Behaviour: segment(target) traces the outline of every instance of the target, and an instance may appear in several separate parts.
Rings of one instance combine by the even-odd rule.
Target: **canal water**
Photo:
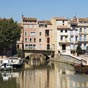
[[[86,74],[76,74],[74,70],[73,66],[63,63],[58,63],[56,62],[52,63],[54,62],[49,62],[49,63],[44,65],[32,67],[29,68],[24,70],[23,68],[22,70],[13,72],[14,71],[1,71],[0,74],[0,88],[88,88],[88,75]]]

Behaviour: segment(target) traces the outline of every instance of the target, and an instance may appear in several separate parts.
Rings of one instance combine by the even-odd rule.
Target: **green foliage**
[[[16,21],[15,23],[14,21],[11,17],[11,19],[0,19],[0,48],[5,49],[14,47],[12,46],[15,45],[17,40],[20,38],[21,30]]]
[[[82,50],[81,45],[79,42],[76,50],[77,55],[78,55],[82,54]]]

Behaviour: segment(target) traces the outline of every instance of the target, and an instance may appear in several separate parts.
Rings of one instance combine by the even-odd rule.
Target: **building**
[[[51,39],[52,25],[50,21],[46,20],[40,21],[41,20],[37,20],[37,18],[22,17],[22,23],[21,21],[22,29],[21,28],[22,32],[21,37],[19,42],[18,40],[19,45],[18,43],[20,49],[22,49],[22,44],[24,49],[25,50],[51,50],[52,49],[51,42],[52,44]]]
[[[88,47],[88,18],[78,18],[78,30],[79,34],[78,37],[79,37],[78,41],[81,45],[82,50],[85,52],[87,47]]]
[[[76,53],[76,49],[78,44],[78,29],[77,25],[78,27],[77,17],[74,16],[73,19],[72,18],[69,22],[71,28],[70,33],[70,42],[71,42],[70,46],[71,54],[75,54]]]
[[[58,53],[59,50],[61,53],[70,53],[70,31],[71,29],[67,18],[63,17],[54,17],[52,21],[53,22],[55,22],[54,26],[55,25],[56,36],[55,34],[56,38],[55,41],[56,39],[56,52]]]
[[[72,19],[68,19],[64,17],[54,17],[50,20],[38,20],[37,18],[33,18],[25,17],[23,15],[22,20],[21,25],[20,23],[22,30],[22,32],[21,37],[19,42],[18,40],[18,45],[20,49],[24,48],[26,50],[54,50],[56,55],[59,52],[63,53],[74,54],[76,53],[76,49],[78,45],[79,42],[81,45],[82,50],[85,52],[88,46],[88,18],[77,18],[75,15]]]

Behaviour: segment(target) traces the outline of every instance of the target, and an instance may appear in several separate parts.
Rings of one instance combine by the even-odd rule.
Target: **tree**
[[[77,55],[78,57],[81,53],[82,55],[82,50],[81,45],[79,42],[76,50]]]
[[[5,19],[0,19],[0,49],[2,53],[3,51],[3,54],[7,54],[7,50],[10,49],[12,50],[12,53],[16,47],[16,43],[19,38],[20,38],[21,30],[17,23],[18,22],[15,22],[12,18],[8,19],[4,18]]]

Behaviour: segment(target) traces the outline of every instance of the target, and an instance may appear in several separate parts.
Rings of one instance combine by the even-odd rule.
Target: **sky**
[[[73,16],[82,17],[88,17],[88,0],[0,0],[0,18],[12,18],[16,21],[21,22],[21,18],[23,14],[26,17],[34,17],[38,19],[39,20],[47,20],[51,19],[51,18],[56,16],[61,17],[63,16],[68,18],[72,18]]]

